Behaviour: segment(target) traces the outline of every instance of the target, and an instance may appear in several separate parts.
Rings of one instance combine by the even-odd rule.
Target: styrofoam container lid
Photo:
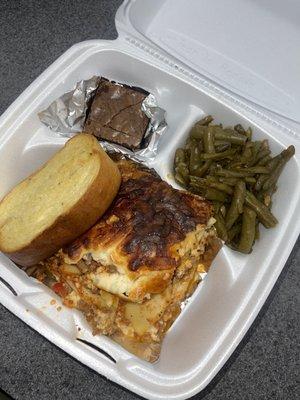
[[[300,2],[296,0],[272,0],[213,0],[126,0],[119,10],[116,19],[118,31],[124,30],[133,36],[139,36],[174,57],[180,62],[232,92],[254,103],[293,121],[300,122],[300,81],[299,77],[300,63]]]

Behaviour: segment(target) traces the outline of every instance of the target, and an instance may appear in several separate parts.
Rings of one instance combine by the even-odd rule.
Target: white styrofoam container
[[[120,37],[115,41],[96,40],[79,43],[65,53],[28,87],[0,118],[0,197],[22,179],[38,167],[63,145],[65,139],[55,135],[39,122],[36,114],[61,94],[71,89],[77,81],[99,74],[115,80],[143,87],[156,95],[160,105],[166,109],[169,127],[160,141],[158,155],[152,165],[163,178],[173,184],[171,175],[174,150],[183,142],[191,125],[205,114],[212,114],[218,122],[228,125],[239,123],[253,127],[255,139],[268,138],[272,151],[277,153],[290,144],[296,146],[296,155],[286,167],[279,181],[279,189],[274,198],[273,212],[280,222],[276,228],[269,230],[262,229],[261,236],[251,255],[242,255],[225,248],[219,253],[205,281],[199,286],[186,307],[165,338],[160,359],[152,365],[138,359],[104,336],[93,336],[81,313],[64,307],[59,311],[60,299],[45,286],[30,278],[5,256],[0,253],[0,277],[7,285],[0,283],[0,300],[2,304],[30,326],[75,358],[111,380],[149,399],[185,399],[202,390],[222,367],[249,328],[274,285],[300,232],[300,198],[299,116],[294,111],[299,98],[299,80],[291,85],[294,70],[277,71],[268,58],[267,67],[271,69],[269,79],[264,78],[263,55],[255,53],[256,48],[249,44],[250,36],[239,39],[230,28],[241,29],[245,12],[257,21],[255,37],[266,51],[262,28],[268,30],[274,22],[279,23],[284,39],[280,49],[293,33],[295,49],[300,36],[293,23],[295,15],[300,12],[300,7],[292,0],[290,13],[280,14],[280,1],[274,1],[274,15],[265,8],[265,1],[255,2],[231,0],[227,2],[168,0],[130,0],[123,3],[115,18]],[[220,24],[224,34],[233,38],[234,45],[227,46],[217,28]],[[250,67],[240,40],[244,40],[252,54]],[[216,32],[208,25],[201,29],[208,17],[220,23],[213,26]],[[294,63],[299,62],[299,54],[288,55]],[[93,347],[76,339],[92,343]],[[228,26],[221,25],[230,18]],[[257,61],[258,70],[252,73]],[[237,45],[240,52],[234,54]]]

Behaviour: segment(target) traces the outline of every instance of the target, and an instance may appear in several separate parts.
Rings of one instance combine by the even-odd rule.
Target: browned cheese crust
[[[206,225],[212,214],[211,204],[199,197],[186,192],[175,190],[169,185],[158,177],[153,171],[145,169],[139,169],[135,163],[123,159],[118,164],[122,177],[120,189],[113,204],[98,223],[84,235],[70,245],[64,248],[64,252],[70,260],[77,260],[82,248],[96,249],[100,246],[108,246],[120,236],[125,237],[119,250],[126,255],[128,269],[133,272],[141,268],[145,268],[153,270],[162,270],[176,267],[176,255],[172,253],[172,245],[184,240],[188,232],[195,230],[197,224]]]
[[[107,285],[115,285],[113,293],[126,296],[128,300],[141,302],[150,294],[163,292],[171,280],[175,270],[181,262],[186,252],[190,251],[189,247],[197,247],[198,234],[202,234],[206,227],[212,213],[211,204],[196,195],[174,189],[160,178],[156,173],[133,162],[126,160],[122,160],[117,163],[122,176],[121,187],[112,205],[98,223],[85,234],[64,249],[61,255],[63,261],[67,264],[75,264],[90,257],[101,265],[103,270],[96,273],[101,274],[101,278],[91,277],[93,281],[97,280],[100,288],[111,291]],[[112,277],[116,277],[118,272],[125,279],[119,289],[116,283],[111,281]],[[110,280],[106,285],[104,278],[105,273]]]

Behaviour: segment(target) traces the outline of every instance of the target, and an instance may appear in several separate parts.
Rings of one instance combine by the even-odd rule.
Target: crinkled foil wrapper
[[[89,103],[93,96],[98,86],[101,77],[93,76],[92,78],[78,82],[73,90],[64,94],[52,102],[49,107],[38,114],[40,121],[54,131],[65,137],[72,137],[76,133],[81,132],[84,124]]]
[[[61,136],[66,137],[72,137],[77,133],[82,131],[85,123],[87,110],[100,81],[101,77],[94,76],[90,79],[86,80],[82,80],[76,84],[75,89],[62,95],[51,103],[49,107],[38,114],[40,121],[52,130]],[[167,126],[165,118],[165,111],[157,105],[157,100],[153,94],[149,94],[142,103],[142,111],[146,114],[150,121],[143,141],[143,148],[135,151],[132,151],[120,145],[105,141],[100,140],[102,146],[109,152],[116,152],[121,153],[136,161],[148,162],[154,159],[157,154],[157,148],[159,139],[163,133]]]

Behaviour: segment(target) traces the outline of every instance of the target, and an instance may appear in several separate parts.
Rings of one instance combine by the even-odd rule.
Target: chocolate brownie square
[[[85,124],[84,131],[93,135],[100,139],[102,139],[119,144],[132,150],[139,149],[146,131],[149,123],[149,119],[141,109],[142,101],[150,94],[140,89],[134,88],[109,81],[102,77],[95,96],[92,102],[90,110]]]

